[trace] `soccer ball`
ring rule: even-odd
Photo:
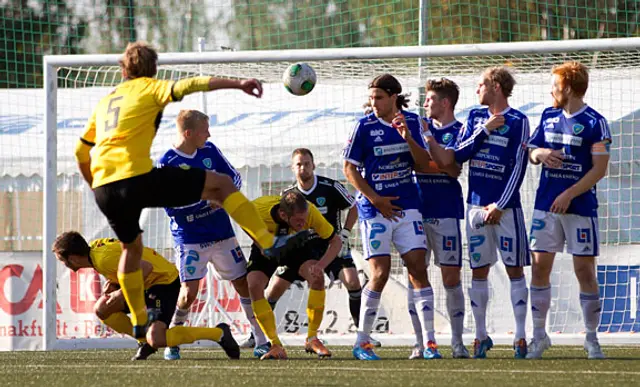
[[[289,66],[283,75],[283,82],[286,89],[292,94],[299,96],[305,95],[312,91],[316,82],[316,74],[311,66],[305,63],[296,63]]]

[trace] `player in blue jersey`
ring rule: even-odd
[[[426,240],[420,209],[421,205],[417,185],[413,183],[412,174],[416,163],[428,164],[428,160],[415,151],[425,147],[421,134],[421,117],[401,109],[408,105],[400,84],[392,75],[385,74],[375,78],[369,85],[369,99],[373,112],[358,121],[344,151],[344,172],[347,180],[360,192],[356,198],[365,257],[369,263],[371,278],[362,294],[362,304],[356,342],[353,351],[354,356],[361,360],[378,360],[379,358],[373,351],[369,336],[379,308],[381,295],[390,274],[392,243],[406,264],[414,289],[414,301],[418,307],[420,320],[426,327],[433,318],[433,292],[427,277],[424,255],[426,251]],[[407,142],[391,124],[395,120],[415,141]]]
[[[545,329],[546,318],[551,302],[550,276],[555,254],[563,251],[566,242],[566,251],[572,255],[575,273],[580,285],[580,297],[586,332],[584,347],[590,359],[601,359],[605,357],[600,347],[596,333],[600,318],[601,308],[595,262],[599,252],[596,183],[606,175],[608,165],[611,134],[606,119],[583,101],[588,87],[588,69],[578,62],[568,62],[553,68],[551,93],[554,105],[544,110],[539,125],[529,141],[530,159],[533,164],[542,164],[539,186],[536,195],[531,232],[531,249],[533,253],[533,262],[531,288],[531,305],[534,328],[534,333],[527,358],[540,358],[551,343]]]
[[[254,355],[261,356],[269,350],[267,341],[254,316],[251,304],[246,276],[246,260],[238,243],[227,213],[217,205],[203,200],[186,206],[177,208],[164,208],[170,218],[170,227],[174,240],[176,261],[181,285],[180,294],[170,327],[183,325],[187,317],[190,307],[196,299],[200,281],[207,274],[207,264],[211,262],[215,270],[215,274],[218,279],[231,281],[239,295],[241,305],[250,324],[256,341]],[[235,170],[217,147],[209,141],[209,117],[204,113],[194,110],[181,110],[176,120],[178,131],[177,140],[173,148],[167,151],[158,161],[159,167],[170,166],[184,169],[199,168],[230,176],[237,188],[241,188],[242,180],[240,174]],[[176,360],[180,358],[178,346],[165,349],[165,360]]]
[[[457,179],[461,169],[454,163],[445,170],[433,168],[416,171],[416,178],[423,198],[421,210],[429,249],[427,253],[427,265],[429,264],[431,253],[433,253],[434,263],[440,267],[446,294],[446,305],[452,331],[452,358],[468,358],[469,354],[462,341],[463,326],[465,311],[465,301],[460,278],[462,263],[462,250],[460,226],[460,219],[464,219],[464,206],[461,186]],[[428,80],[425,87],[426,93],[424,105],[427,117],[424,124],[433,136],[438,147],[454,150],[456,141],[463,124],[455,119],[454,109],[459,97],[459,89],[455,82],[445,78]],[[421,326],[413,298],[413,293],[409,291],[408,306],[417,341],[410,359],[422,358],[424,354],[424,337],[427,337],[426,348],[435,343],[434,326],[427,327]]]
[[[483,73],[477,88],[480,103],[488,108],[472,109],[469,114],[454,151],[433,147],[436,142],[432,136],[427,138],[434,161],[445,166],[457,161],[459,165],[469,160],[469,184],[467,202],[466,228],[469,248],[470,265],[472,269],[472,287],[468,290],[475,321],[476,335],[474,342],[474,358],[484,358],[494,344],[486,331],[486,312],[489,295],[487,280],[490,268],[496,261],[499,253],[511,282],[511,300],[516,322],[514,345],[514,358],[525,358],[527,353],[525,326],[528,297],[528,293],[523,267],[530,264],[529,250],[519,192],[526,171],[527,161],[526,145],[529,137],[528,117],[509,106],[508,101],[516,81],[508,70],[502,67],[492,67]]]

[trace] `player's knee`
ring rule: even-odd
[[[248,283],[247,278],[246,276],[242,276],[244,277],[234,280],[231,281],[234,288],[239,295],[241,297],[245,297],[243,298],[249,297]]]
[[[148,344],[155,348],[160,348],[166,346],[166,327],[164,323],[160,322],[155,322],[150,326],[146,336]]]
[[[197,297],[198,292],[198,288],[194,289],[190,288],[186,287],[188,288],[182,288],[179,297],[179,305],[180,303],[182,309],[186,309],[190,307],[194,302]]]
[[[524,276],[524,271],[522,267],[506,267],[507,274],[510,279],[515,279],[520,278]]]
[[[444,286],[449,287],[453,287],[457,286],[460,282],[460,268],[455,267],[457,268],[447,268],[442,270],[442,277]]]
[[[588,264],[581,264],[579,265],[575,265],[575,273],[576,277],[581,284],[589,284],[596,281],[595,271],[594,267]]]
[[[472,279],[477,280],[486,280],[488,277],[490,270],[491,265],[488,265],[480,268],[472,269]]]
[[[97,317],[101,320],[103,321],[107,319],[111,313],[110,314],[106,307],[106,302],[104,298],[105,297],[101,297],[96,303],[94,306],[94,312]]]

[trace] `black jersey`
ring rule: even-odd
[[[332,224],[336,232],[342,229],[340,215],[340,211],[350,208],[354,205],[354,198],[350,195],[348,191],[340,182],[326,177],[315,175],[313,185],[307,192],[296,184],[289,187],[283,191],[286,192],[294,189],[303,194],[306,199],[315,205],[328,222]]]

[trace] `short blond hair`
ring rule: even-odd
[[[187,130],[194,129],[198,123],[203,122],[209,122],[209,117],[205,114],[197,110],[182,109],[179,113],[176,119],[176,123],[179,130],[183,132]]]
[[[589,79],[588,68],[582,63],[575,61],[570,61],[556,66],[552,69],[552,73],[559,76],[560,83],[562,88],[570,87],[573,94],[577,97],[581,98],[586,94],[588,87]]]
[[[151,46],[144,42],[133,42],[128,44],[122,57],[119,62],[121,68],[125,70],[128,79],[132,79],[144,77],[154,77],[157,72],[157,66],[158,54]]]
[[[506,98],[511,97],[513,89],[516,83],[515,79],[511,72],[505,67],[497,66],[499,67],[493,67],[486,69],[483,75],[485,79],[489,80],[492,84],[499,84],[501,88],[503,96]]]

